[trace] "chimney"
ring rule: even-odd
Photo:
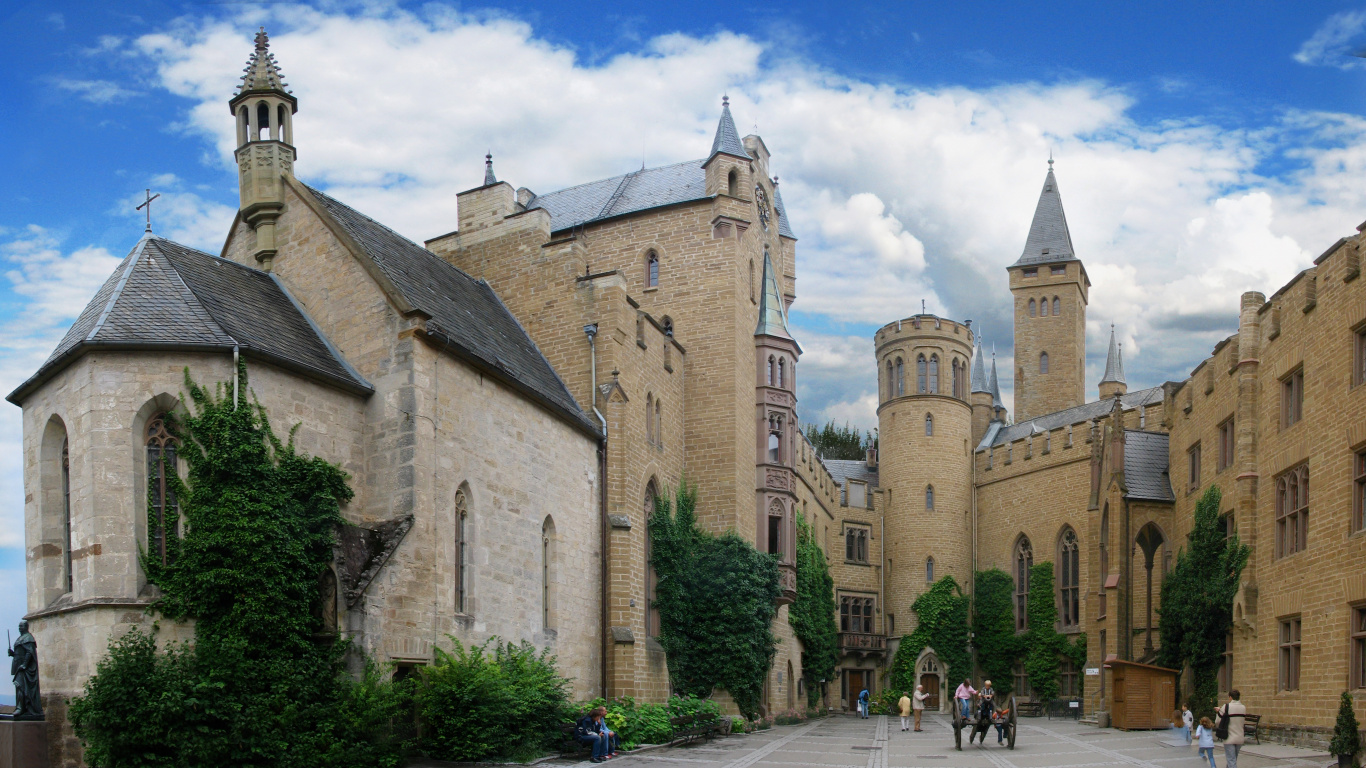
[[[866,465],[869,470],[877,470],[877,448],[868,448],[866,452]]]

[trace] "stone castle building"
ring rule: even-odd
[[[733,530],[778,558],[783,590],[773,629],[780,641],[763,697],[768,711],[802,709],[806,690],[786,607],[795,597],[795,520],[807,521],[825,548],[836,583],[841,663],[823,692],[830,707],[846,707],[864,686],[878,692],[899,637],[915,628],[911,602],[943,575],[971,585],[973,571],[995,566],[1015,575],[1022,599],[1032,561],[1057,562],[1060,630],[1089,637],[1086,669],[1063,668],[1064,692],[1082,695],[1088,714],[1113,706],[1105,661],[1153,659],[1161,582],[1189,528],[1195,498],[1212,482],[1224,488],[1230,528],[1253,547],[1225,669],[1253,709],[1288,727],[1324,726],[1337,688],[1366,685],[1366,587],[1362,507],[1365,490],[1366,300],[1358,277],[1361,234],[1344,239],[1271,299],[1245,294],[1238,331],[1184,381],[1129,393],[1114,336],[1097,400],[1085,398],[1085,317],[1090,281],[1072,243],[1051,166],[1020,258],[1008,268],[1015,311],[1015,420],[1001,399],[996,367],[971,324],[923,314],[888,324],[874,334],[880,448],[862,461],[822,460],[801,433],[796,399],[801,348],[786,319],[796,295],[797,243],[763,139],[738,134],[726,101],[706,156],[541,194],[500,180],[486,157],[483,182],[454,200],[455,230],[418,245],[295,177],[295,110],[263,31],[229,111],[237,127],[240,209],[217,256],[146,233],[93,299],[46,363],[8,398],[23,409],[29,621],[43,651],[47,712],[63,726],[53,745],[54,764],[77,764],[80,752],[63,715],[114,635],[152,622],[144,610],[156,597],[137,561],[182,529],[163,474],[178,469],[163,415],[181,410],[184,370],[201,382],[227,380],[237,359],[248,360],[251,392],[303,450],[343,466],[357,491],[323,588],[323,622],[399,672],[429,662],[448,634],[474,644],[496,635],[554,650],[579,699],[603,695],[662,701],[670,690],[648,564],[648,510],[684,478],[698,487],[700,523],[712,531]],[[928,648],[915,667],[946,708],[952,671]],[[1312,519],[1306,494],[1309,470],[1317,477]]]

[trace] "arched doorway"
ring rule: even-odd
[[[794,677],[792,661],[787,661],[786,674],[787,708],[790,712],[796,710],[796,682]]]
[[[930,697],[925,700],[925,707],[927,711],[947,712],[946,703],[946,671],[944,666],[932,649],[927,647],[921,653],[916,662],[916,682],[923,687],[924,691]]]
[[[1153,598],[1156,590],[1160,596],[1160,581],[1155,587],[1153,575],[1154,564],[1165,562],[1165,537],[1160,529],[1155,523],[1149,522],[1141,528],[1135,539],[1136,546],[1143,552],[1146,583],[1141,589],[1145,595],[1144,644],[1143,662],[1151,661],[1155,655],[1155,648],[1153,644],[1154,614]],[[1165,568],[1160,573],[1160,578],[1165,577]],[[1159,550],[1164,554],[1162,558],[1157,557]]]

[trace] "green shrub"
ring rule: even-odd
[[[494,637],[484,644],[467,649],[452,636],[452,651],[437,649],[434,664],[421,670],[414,694],[423,731],[419,743],[424,754],[442,760],[477,761],[495,758],[522,760],[538,758],[556,737],[567,713],[569,683],[556,670],[555,658],[546,651],[538,653],[529,643],[511,644]]]
[[[1335,755],[1344,755],[1353,756],[1361,750],[1361,742],[1358,722],[1353,709],[1353,699],[1351,693],[1344,691],[1340,698],[1340,705],[1333,736],[1330,745],[1330,752]]]
[[[916,687],[915,663],[924,647],[932,647],[946,668],[947,680],[953,680],[971,676],[970,657],[967,649],[969,626],[969,600],[952,576],[944,576],[918,597],[911,606],[917,617],[917,627],[911,634],[904,636],[893,659],[889,673],[890,685],[893,689],[912,690]]]
[[[1026,648],[1023,636],[1016,633],[1013,604],[1014,582],[1010,575],[1001,570],[994,568],[977,572],[974,599],[974,641],[977,651],[977,661],[983,677],[992,680],[995,692],[1007,697],[1013,690],[1015,665],[1023,660]]]

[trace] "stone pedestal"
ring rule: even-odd
[[[48,768],[48,755],[47,722],[0,719],[0,768]]]

